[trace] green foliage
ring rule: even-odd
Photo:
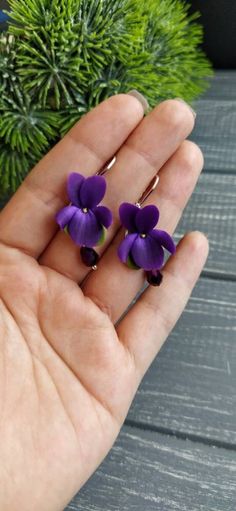
[[[147,97],[151,106],[166,98],[181,97],[188,101],[194,99],[207,85],[206,77],[211,75],[210,65],[199,47],[202,37],[202,27],[194,21],[198,16],[188,16],[188,8],[184,0],[10,0],[11,18],[7,32],[0,36],[0,184],[2,194],[9,190],[15,190],[32,165],[86,112],[110,95],[136,88]]]

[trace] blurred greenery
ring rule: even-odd
[[[81,116],[107,97],[114,94],[127,92],[131,89],[137,89],[147,97],[151,107],[166,98],[181,97],[189,102],[207,87],[207,79],[212,73],[211,66],[199,47],[202,40],[202,27],[196,22],[198,15],[188,15],[188,4],[180,0],[10,0],[10,21],[7,28],[0,36],[0,184],[1,195],[15,190],[31,167],[58,141]]]

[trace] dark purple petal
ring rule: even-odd
[[[136,216],[139,211],[140,211],[138,207],[132,204],[128,203],[122,203],[119,209],[119,213],[121,224],[130,232],[135,232],[137,231],[135,221]]]
[[[136,216],[135,221],[137,229],[137,232],[143,233],[147,233],[151,231],[156,225],[158,221],[159,217],[159,211],[157,207],[153,205],[149,205],[144,207],[144,208],[139,210]]]
[[[89,211],[86,213],[79,209],[77,210],[68,226],[68,231],[71,237],[76,244],[81,246],[94,247],[98,242],[102,234],[103,227],[98,222],[93,212]]]
[[[165,231],[156,229],[157,230],[153,230],[149,233],[151,237],[155,239],[157,241],[166,249],[172,254],[175,253],[176,249],[175,243],[174,242],[171,236],[166,232]]]
[[[97,206],[93,211],[99,223],[105,227],[105,228],[109,228],[112,222],[112,214],[108,207],[102,206]]]
[[[61,229],[64,229],[66,226],[71,220],[74,214],[76,213],[77,209],[75,206],[67,206],[63,208],[56,214],[56,221],[58,225],[59,225]]]
[[[147,237],[143,238],[138,235],[132,246],[131,255],[134,261],[137,265],[145,270],[150,270],[159,269],[162,267],[164,260],[164,251],[160,244],[154,240],[151,236],[147,235]]]
[[[71,173],[68,178],[67,185],[67,191],[70,201],[77,206],[80,207],[81,205],[79,198],[79,192],[82,184],[85,180],[85,179],[81,174],[77,173]]]
[[[103,198],[105,194],[106,190],[106,182],[104,177],[96,175],[97,176],[92,176],[84,180],[84,181],[80,189],[80,199],[82,206],[91,209],[95,208],[99,204]]]
[[[120,258],[121,262],[126,263],[131,250],[134,243],[138,235],[136,233],[134,234],[130,234],[126,236],[120,244],[118,248],[118,257]]]

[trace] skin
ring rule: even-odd
[[[146,203],[157,203],[160,210],[160,228],[173,232],[190,197],[203,165],[202,154],[197,146],[186,140],[194,125],[194,117],[188,106],[176,100],[168,100],[157,107],[144,118],[143,108],[137,99],[129,95],[118,95],[108,99],[82,118],[57,146],[53,148],[33,170],[0,215],[0,460],[0,509],[6,511],[58,511],[63,509],[90,476],[110,449],[120,430],[140,381],[182,312],[206,260],[208,249],[207,239],[199,232],[188,233],[179,243],[176,254],[169,259],[163,271],[164,279],[160,288],[148,288],[121,321],[117,322],[144,282],[143,271],[132,271],[120,263],[116,255],[117,245],[125,233],[119,229],[118,206],[123,201],[136,202],[158,170],[160,178],[159,186]],[[75,170],[86,176],[96,173],[115,153],[118,159],[106,176],[108,187],[104,202],[114,212],[114,222],[102,251],[98,271],[89,273],[79,260],[79,250],[64,233],[58,232],[54,217],[66,200],[66,176]]]

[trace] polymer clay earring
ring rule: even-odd
[[[130,268],[136,270],[141,269],[145,270],[148,283],[154,286],[160,286],[163,277],[160,271],[164,263],[164,248],[172,254],[175,252],[176,248],[173,239],[166,231],[155,229],[159,219],[159,209],[154,205],[148,205],[142,208],[142,204],[156,187],[159,180],[158,176],[156,176],[146,191],[136,204],[126,203],[121,204],[119,211],[121,224],[126,228],[125,237],[118,247],[118,258]]]
[[[86,266],[96,269],[99,258],[98,254],[94,248],[104,243],[106,235],[106,231],[110,226],[112,222],[112,213],[106,206],[99,205],[104,197],[106,190],[106,182],[102,174],[110,167],[106,167],[106,169],[102,169],[99,174],[86,178],[78,173],[72,173],[68,176],[67,187],[67,191],[70,202],[68,206],[62,208],[56,215],[56,221],[61,229],[67,232],[76,245],[80,246],[81,259]]]

